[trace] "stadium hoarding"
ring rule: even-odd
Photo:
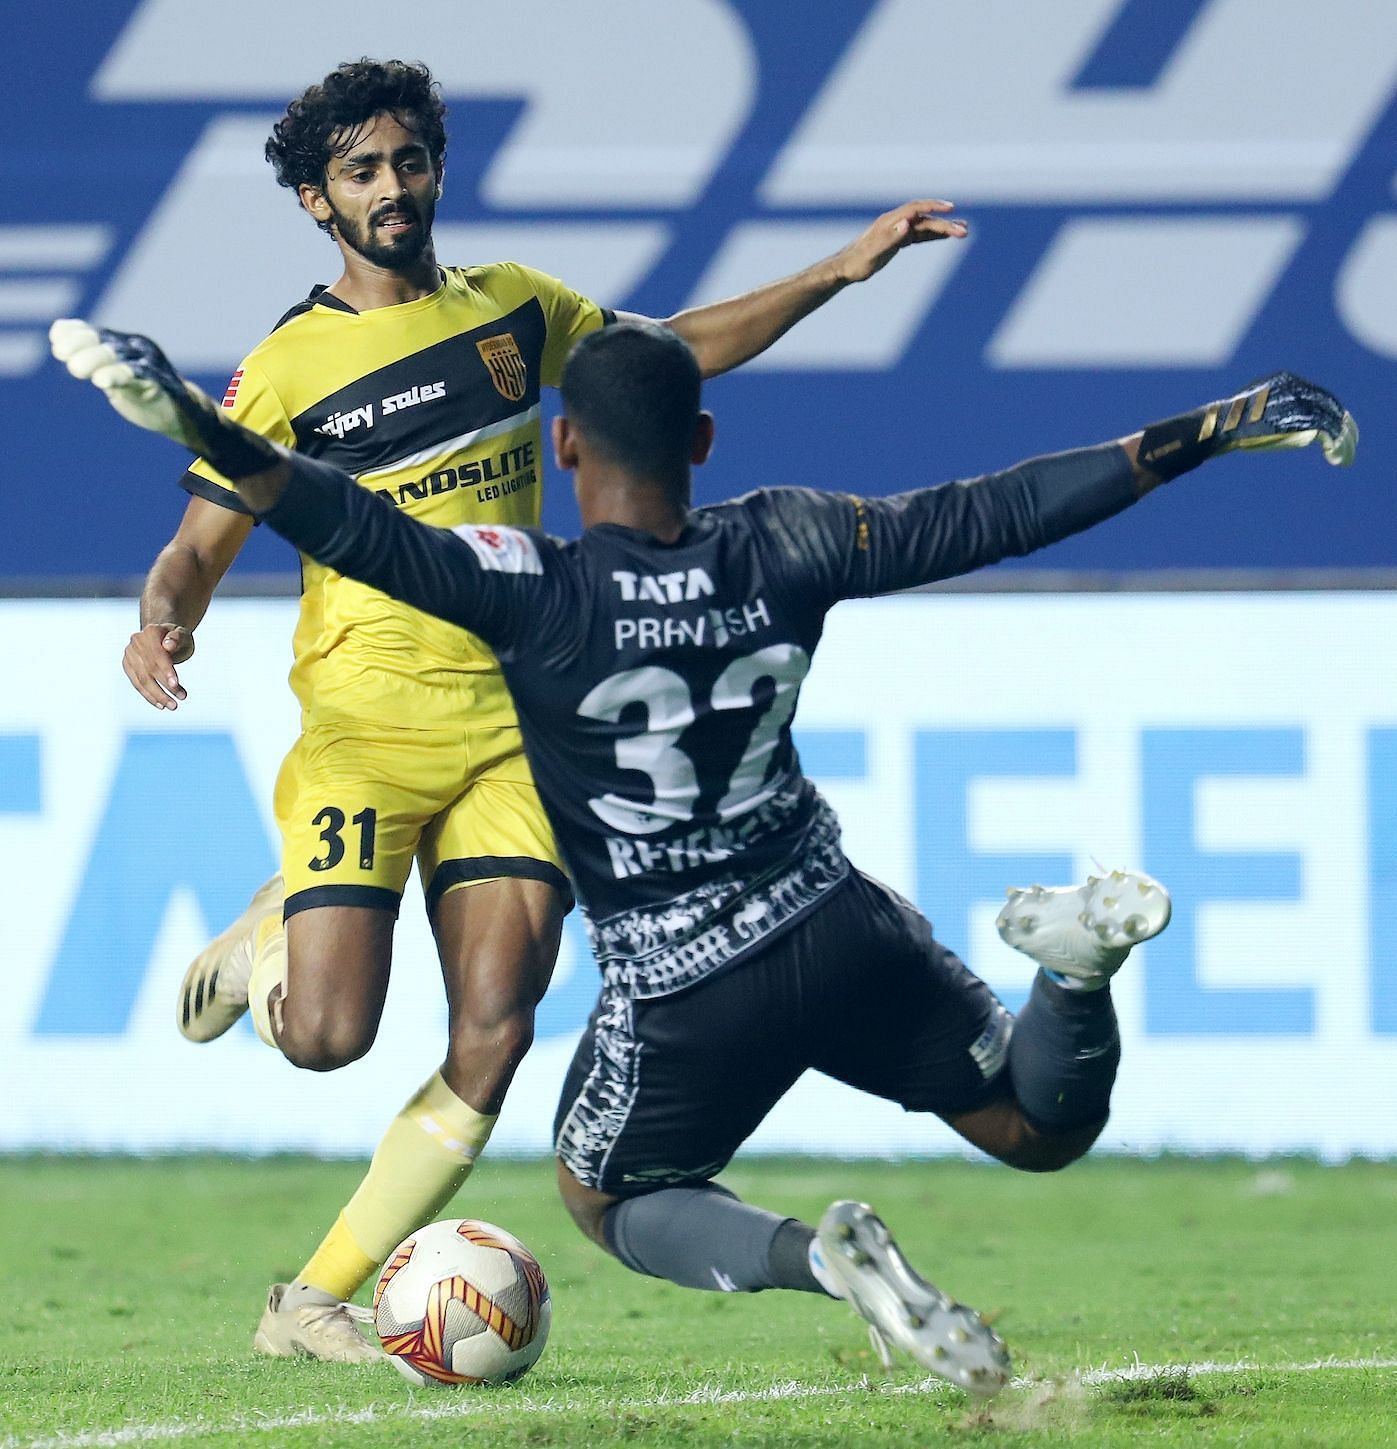
[[[1012,1003],[1028,985],[1029,964],[999,943],[992,924],[1005,884],[1059,883],[1115,862],[1143,867],[1172,886],[1175,921],[1126,966],[1116,990],[1126,1052],[1106,1146],[1135,1150],[1311,1151],[1326,1156],[1397,1153],[1397,1123],[1386,1109],[1397,1080],[1397,778],[1397,593],[1240,593],[906,596],[837,608],[800,707],[796,729],[806,766],[841,814],[852,859],[917,902],[952,944]],[[134,614],[130,601],[0,602],[0,671],[17,686],[0,706],[0,871],[7,924],[0,1022],[0,1149],[223,1149],[366,1153],[390,1110],[439,1060],[446,1025],[440,983],[416,888],[405,903],[385,1024],[368,1059],[327,1077],[293,1070],[241,1026],[218,1044],[196,1049],[174,1031],[174,991],[187,959],[276,866],[270,787],[297,720],[283,677],[294,603],[228,598],[212,609],[184,678],[191,696],[176,714],[156,714],[128,687],[118,660]],[[811,1077],[774,1113],[753,1144],[763,1149],[879,1154],[957,1150],[945,1128]],[[595,977],[574,917],[534,1047],[507,1106],[491,1150],[543,1151],[562,1074],[591,1001]]]
[[[789,7],[742,0],[525,0],[472,17],[491,44],[463,43],[458,0],[420,0],[408,8],[245,0],[234,11],[206,0],[118,0],[64,8],[64,74],[54,76],[49,10],[9,6],[0,47],[0,88],[24,210],[0,224],[0,409],[26,423],[6,439],[14,507],[0,542],[0,574],[128,574],[143,570],[174,524],[168,484],[179,468],[157,441],[126,437],[48,361],[42,332],[52,316],[76,312],[155,335],[215,393],[244,354],[313,283],[333,280],[336,255],[261,161],[266,132],[288,98],[346,56],[395,54],[428,59],[443,82],[452,131],[438,252],[450,264],[515,257],[561,276],[606,304],[662,315],[789,272],[842,243],[880,210],[910,196],[949,195],[972,221],[970,241],[923,248],[804,322],[751,367],[712,386],[721,445],[698,485],[705,500],[777,480],[881,493],[1120,433],[1286,366],[1334,387],[1362,422],[1374,461],[1397,452],[1389,399],[1397,350],[1397,7],[1377,0],[1328,0],[1321,46],[1294,43],[1314,30],[1313,0],[982,0],[858,0],[802,7],[794,46]],[[1364,462],[1318,507],[1312,458],[1238,461],[1232,490],[1177,490],[1050,555],[1063,568],[1383,566],[1397,554],[1386,470]],[[295,567],[277,541],[255,534],[246,556],[259,569]],[[571,519],[566,489],[554,489],[544,508],[554,532]],[[85,529],[54,498],[79,492]],[[597,83],[624,68],[624,86]]]

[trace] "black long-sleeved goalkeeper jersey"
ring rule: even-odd
[[[790,733],[798,696],[829,609],[841,599],[893,592],[1033,550],[1117,512],[1136,498],[1131,466],[1121,448],[1111,445],[1034,460],[1002,473],[876,500],[783,487],[694,511],[672,545],[619,525],[599,525],[568,543],[532,530],[474,525],[435,530],[405,516],[323,464],[297,458],[292,481],[265,521],[319,562],[477,634],[495,650],[514,698],[535,780],[577,887],[599,965],[609,981],[638,997],[668,994],[739,960],[817,907],[848,875],[836,818],[802,770]]]

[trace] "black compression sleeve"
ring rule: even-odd
[[[285,457],[291,474],[276,505],[255,516],[310,557],[333,566],[337,540],[350,531],[354,504],[353,485],[348,478],[329,466],[298,454]]]
[[[533,613],[538,614],[537,589],[541,576],[482,571],[469,546],[450,531],[428,526],[408,517],[330,465],[295,453],[285,457],[291,475],[278,502],[260,516],[270,527],[315,560],[405,603],[476,633],[497,649],[514,638],[517,624],[527,616],[513,595],[533,585]]]
[[[192,403],[186,414],[198,429],[199,452],[208,463],[226,478],[236,481],[271,470],[281,460],[282,454],[267,440],[248,429],[232,423],[222,417],[216,405],[206,399]]]
[[[844,556],[845,577],[839,595],[846,597],[886,593],[970,572],[1006,557],[1027,554],[1109,518],[1135,502],[1138,496],[1133,468],[1124,450],[1114,443],[1029,460],[1005,472],[881,499],[853,499],[857,519],[853,545]]]
[[[1133,466],[1123,449],[1116,443],[1033,459],[1016,470],[1026,475],[1034,495],[1039,537],[1030,547],[1039,548],[1082,531],[1119,513],[1139,499]]]

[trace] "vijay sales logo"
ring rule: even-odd
[[[375,404],[370,402],[356,408],[335,411],[324,422],[314,429],[315,433],[340,439],[359,428],[372,429],[375,424]],[[388,416],[428,402],[440,400],[446,396],[446,385],[444,379],[435,382],[414,386],[406,391],[385,397],[378,403],[379,416]],[[241,368],[235,376],[241,377]],[[225,407],[230,405],[225,398]]]
[[[981,234],[1018,253],[1010,274],[1023,277],[981,346],[986,369],[1223,367],[1280,288],[1302,245],[1318,244],[1328,267],[1334,323],[1372,351],[1397,357],[1397,216],[1388,193],[1376,189],[1360,216],[1335,214],[1333,197],[1397,92],[1397,25],[1373,0],[1331,0],[1322,47],[1293,43],[1313,29],[1313,0],[1203,0],[1143,84],[1085,85],[1077,79],[1118,25],[1143,24],[1126,0],[1006,0],[989,7],[944,0],[876,0],[812,93],[754,41],[759,0],[520,1],[490,14],[490,47],[442,46],[456,19],[454,0],[423,0],[401,15],[367,16],[329,52],[321,7],[246,0],[217,48],[206,44],[210,6],[185,0],[142,0],[92,77],[95,105],[213,106],[198,139],[97,294],[97,319],[160,326],[161,343],[185,369],[224,375],[285,310],[337,264],[325,240],[259,163],[264,138],[286,101],[340,53],[419,54],[431,60],[447,99],[519,99],[524,105],[469,195],[455,196],[449,167],[437,251],[447,263],[516,258],[553,273],[605,305],[625,305],[660,263],[693,279],[674,309],[738,292],[827,254],[892,202],[929,193],[953,196]],[[897,367],[973,252],[974,242],[926,248],[808,318],[753,365],[807,371],[879,371]],[[13,239],[68,259],[70,276],[29,282],[28,316],[49,315],[81,295],[109,252],[113,228],[55,228]],[[714,177],[738,143],[756,152],[763,175],[744,214],[717,240],[691,222]],[[38,367],[42,332],[0,331],[0,372]],[[763,106],[796,118],[762,153],[747,125]],[[629,80],[599,104],[593,77],[615,69],[618,37],[624,38]],[[926,56],[937,56],[937,85],[923,85]],[[677,68],[666,61],[677,52],[702,61]],[[0,228],[0,270],[11,251]]]

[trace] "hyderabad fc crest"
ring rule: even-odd
[[[512,334],[505,333],[477,342],[477,349],[488,369],[495,387],[506,399],[516,402],[522,400],[525,394],[527,374],[526,363]]]

